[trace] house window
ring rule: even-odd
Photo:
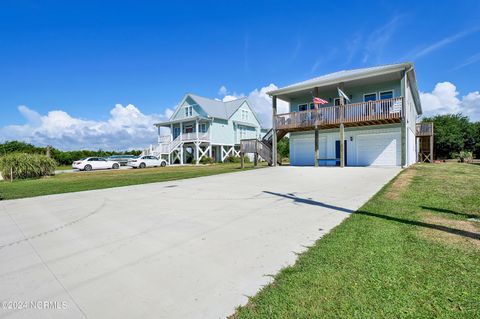
[[[380,100],[389,99],[393,98],[393,91],[392,90],[388,91],[380,92]]]
[[[246,128],[243,126],[240,125],[238,126],[240,135],[240,139],[245,139],[246,137]]]
[[[206,133],[207,131],[207,127],[206,123],[200,123],[199,127],[199,131],[203,133]]]
[[[376,93],[371,93],[369,94],[364,94],[364,102],[374,101],[378,98],[377,97]]]
[[[315,106],[313,102],[309,104],[311,110],[315,109]]]
[[[193,107],[191,105],[187,105],[186,107],[185,105],[185,116],[187,117],[191,117],[193,113]]]
[[[241,110],[241,116],[242,120],[247,121],[248,121],[249,111],[247,110]]]
[[[306,111],[308,107],[308,104],[302,104],[298,106],[299,111]]]

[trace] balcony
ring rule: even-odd
[[[159,136],[158,140],[159,144],[168,144],[172,142],[185,141],[183,142],[194,141],[209,141],[210,139],[209,133],[208,131],[206,132],[199,132],[198,135],[198,139],[197,137],[197,133],[195,132],[183,133],[179,135],[173,140],[172,139],[172,135],[165,135]]]
[[[343,105],[343,107],[339,106],[321,107],[317,109],[280,114],[276,115],[276,127],[279,130],[298,131],[310,130],[316,127],[321,129],[338,127],[342,122],[346,127],[353,126],[358,126],[396,123],[400,122],[404,112],[404,108],[403,97],[350,104]]]

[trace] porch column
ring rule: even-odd
[[[209,124],[208,130],[209,132],[209,138],[210,144],[212,140],[211,136],[212,138],[212,129],[213,119],[212,119]]]
[[[404,116],[402,116],[401,123],[401,166],[404,167],[406,166],[407,145],[406,142],[406,122]]]
[[[183,161],[184,155],[184,148],[182,144],[179,149],[180,153],[180,164],[184,164],[184,159]]]
[[[276,166],[277,164],[277,142],[276,125],[277,105],[277,97],[273,95],[272,100],[272,166]]]
[[[183,140],[183,125],[181,121],[180,124],[180,140]]]
[[[315,119],[315,131],[314,150],[315,150],[314,155],[314,166],[317,167],[318,167],[319,153],[319,132],[318,127],[316,121],[316,116]],[[314,97],[318,97],[319,93],[319,91],[318,87],[315,87],[313,93],[314,93]]]
[[[434,161],[434,156],[433,158],[434,154],[433,155],[434,151],[434,140],[433,131],[432,134],[430,137],[430,163],[433,163]]]
[[[210,141],[208,148],[209,146],[209,157],[212,158],[212,148],[213,146]]]
[[[198,140],[194,143],[195,147],[195,162],[197,166],[199,163],[199,153],[200,143]],[[197,140],[198,138],[198,131],[197,133]]]
[[[199,131],[198,133],[199,129],[199,126],[198,119],[196,119],[195,123],[196,139],[197,141],[199,138]]]
[[[171,124],[170,127],[171,130],[170,131],[171,141],[173,141],[173,124]]]
[[[343,96],[340,96],[340,105],[339,109],[340,117],[340,130],[339,135],[340,143],[339,141],[340,151],[340,167],[344,167],[345,165],[345,159],[344,138],[345,140],[344,131],[344,122],[343,124],[344,118],[344,106],[345,102]],[[339,88],[343,91],[343,82],[339,84]]]

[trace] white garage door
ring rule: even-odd
[[[290,151],[291,165],[314,165],[314,138],[295,138],[290,145],[291,145]]]
[[[363,166],[374,165],[384,165],[391,166],[400,165],[400,156],[399,152],[400,140],[400,133],[381,133],[379,134],[372,134],[358,135],[357,140],[357,165]]]

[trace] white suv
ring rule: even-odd
[[[128,160],[127,165],[132,167],[135,168],[158,167],[165,167],[167,164],[167,162],[154,156],[140,156],[140,157],[133,159]]]

